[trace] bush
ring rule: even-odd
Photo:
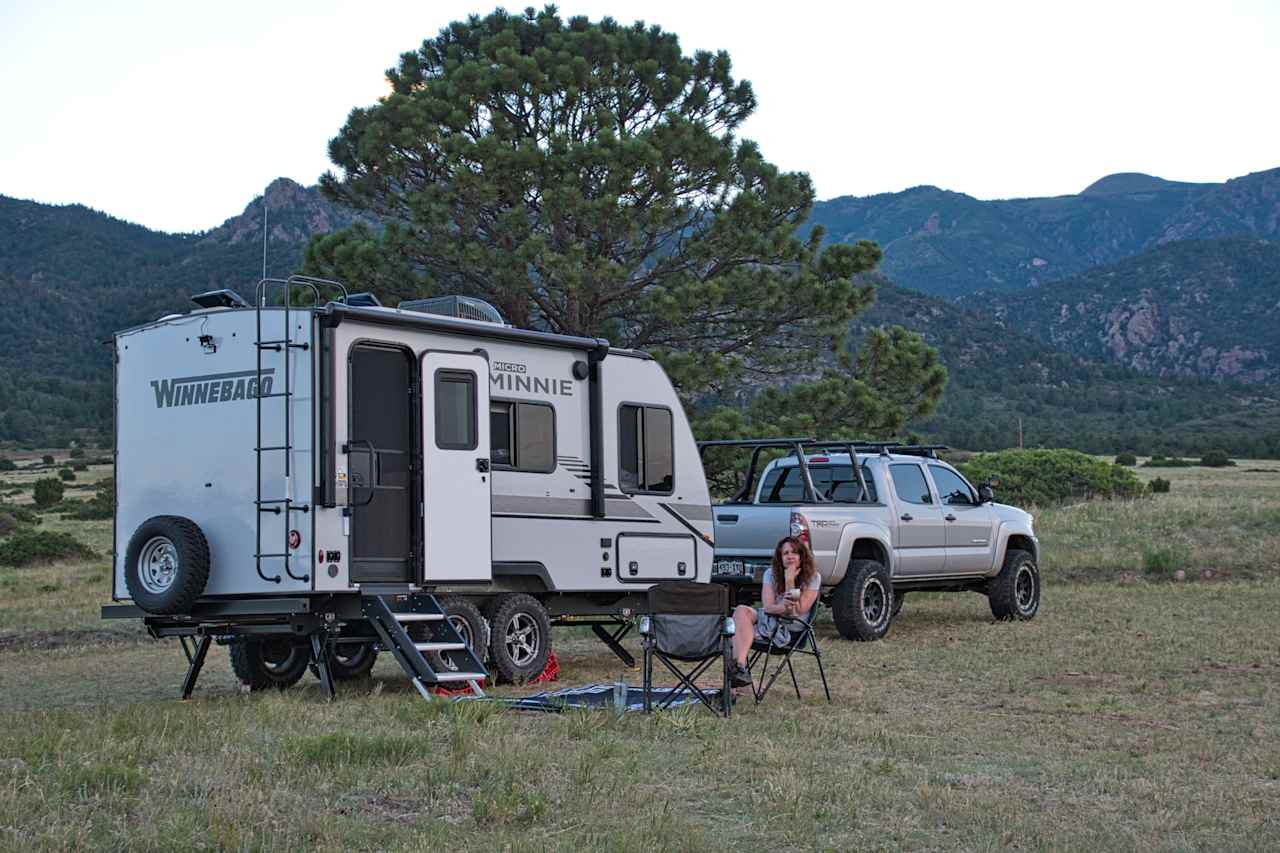
[[[0,565],[23,566],[35,562],[63,559],[91,557],[93,552],[69,534],[25,529],[19,530],[6,540],[0,543]]]
[[[71,465],[71,469],[76,472],[84,472],[88,470],[88,464],[82,461],[77,461]]]
[[[76,477],[71,468],[64,468],[59,470],[58,474],[60,479],[65,482],[75,481]]]
[[[0,537],[8,536],[18,529],[18,521],[13,515],[6,512],[0,512]]]
[[[42,508],[50,507],[58,503],[62,500],[64,489],[62,481],[54,478],[43,478],[34,483],[33,499],[36,506]]]
[[[75,448],[70,451],[70,459],[77,459],[81,458],[85,456],[85,451],[81,448]]]
[[[1117,455],[1113,464],[1129,467],[1134,467],[1137,463],[1136,455],[1131,452],[1124,452]]]
[[[1192,467],[1195,463],[1188,460],[1175,457],[1166,457],[1157,453],[1141,467],[1160,467],[1173,468]]]
[[[1200,465],[1207,467],[1224,467],[1233,466],[1236,464],[1230,458],[1225,450],[1215,449],[1207,452],[1201,458]]]
[[[1061,449],[1037,449],[1033,450],[1011,450],[980,454],[971,462],[958,467],[967,478],[976,483],[998,475],[997,499],[1004,503],[1042,506],[1095,497],[1106,498],[1126,498],[1141,495],[1145,489],[1133,472],[1077,451]]]
[[[1146,574],[1150,575],[1170,577],[1177,570],[1186,564],[1186,557],[1184,553],[1175,547],[1145,548],[1143,555],[1143,569]]]
[[[40,525],[43,521],[42,517],[30,509],[25,507],[17,506],[7,506],[4,511],[14,517],[20,524],[33,525]]]
[[[18,467],[16,463],[10,459],[4,458],[0,460],[0,471],[12,471],[17,470]]]
[[[1150,481],[1148,485],[1151,493],[1166,493],[1170,492],[1171,482],[1167,479],[1157,477]]]
[[[114,486],[114,478],[108,478],[96,484],[94,497],[86,502],[76,501],[74,506],[69,513],[73,518],[81,520],[105,520],[113,518],[115,509]],[[64,505],[72,502],[63,500]]]
[[[45,465],[52,465],[56,462],[52,455],[45,454],[47,455],[42,456],[42,463]]]

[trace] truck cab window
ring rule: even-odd
[[[952,470],[938,465],[930,465],[930,470],[943,504],[960,505],[974,505],[978,503],[977,497],[967,482]]]
[[[549,473],[555,469],[555,409],[548,404],[510,401],[492,401],[490,407],[491,458],[494,466],[502,469],[541,473]]]
[[[672,493],[674,484],[674,446],[672,413],[669,409],[649,406],[624,405],[619,408],[619,459],[620,487],[626,492]]]
[[[894,464],[889,466],[895,490],[899,499],[905,502],[916,504],[932,504],[933,502],[924,474],[919,465],[911,464]]]

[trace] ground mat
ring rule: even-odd
[[[587,685],[541,692],[518,698],[495,698],[491,700],[511,709],[544,712],[559,712],[580,708],[609,709],[624,712],[642,712],[644,708],[644,689],[639,686],[596,683]],[[697,697],[686,689],[675,687],[656,687],[651,691],[650,700],[654,708],[662,704],[673,693],[681,694],[672,700],[669,707],[685,706],[698,703]],[[702,691],[713,702],[718,702],[721,690],[717,688],[707,688]]]

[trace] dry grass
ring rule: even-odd
[[[129,637],[102,642],[91,601],[104,598],[106,566],[66,565],[0,572],[0,846],[15,849],[478,849],[683,850],[732,847],[775,849],[1276,849],[1280,840],[1280,634],[1274,626],[1280,595],[1273,548],[1258,565],[1232,564],[1232,581],[1177,583],[1146,577],[1117,583],[1118,567],[1161,537],[1169,506],[1242,549],[1252,537],[1273,535],[1246,523],[1280,506],[1280,477],[1194,470],[1159,472],[1175,480],[1173,494],[1130,505],[1046,511],[1037,520],[1046,551],[1044,609],[1031,623],[996,624],[978,595],[912,595],[885,642],[847,644],[824,619],[820,629],[834,701],[823,702],[811,662],[801,663],[803,702],[781,681],[763,706],[740,703],[727,723],[695,708],[647,718],[596,713],[538,716],[503,712],[479,703],[422,702],[390,661],[380,660],[372,680],[343,686],[338,702],[324,703],[312,678],[285,694],[242,694],[220,648],[213,651],[194,702],[175,700],[184,662],[175,645],[142,640],[138,626],[111,626]],[[558,630],[557,647],[564,683],[614,679],[621,665],[581,629]],[[1108,539],[1130,526],[1140,543],[1093,550],[1083,521],[1096,512],[1111,518]],[[26,589],[31,580],[61,587],[51,594]],[[1108,580],[1084,584],[1064,581],[1064,575]]]

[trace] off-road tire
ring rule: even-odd
[[[891,613],[891,620],[897,619],[904,605],[907,592],[894,590],[893,595],[893,603]]]
[[[989,583],[988,596],[990,609],[996,619],[1001,621],[1033,619],[1038,611],[1041,591],[1040,574],[1033,557],[1029,552],[1014,549],[1007,552],[1000,573]]]
[[[489,615],[490,630],[489,669],[497,682],[520,684],[540,674],[545,669],[551,649],[551,624],[546,608],[535,598],[526,593],[501,595],[492,603]]]
[[[489,654],[490,634],[490,624],[477,606],[471,601],[465,598],[449,596],[441,599],[439,603],[447,618],[470,647],[477,660],[484,664]],[[427,652],[426,657],[432,669],[438,672],[456,671],[457,667],[449,662],[447,653]],[[421,630],[427,631],[427,623],[419,623]]]
[[[335,680],[342,681],[359,680],[368,676],[376,662],[377,652],[371,643],[355,644],[351,643],[333,644],[328,656],[330,673]]]
[[[126,550],[124,571],[126,586],[133,603],[145,611],[155,614],[174,614],[187,612],[204,591],[209,576],[210,560],[208,542],[198,525],[186,518],[175,516],[155,516],[144,521],[133,533]]]
[[[892,621],[893,591],[890,573],[884,565],[872,560],[852,560],[843,580],[836,587],[831,596],[833,620],[840,634],[846,639],[863,642],[880,640],[888,631]]]
[[[250,691],[261,691],[269,688],[286,689],[296,684],[307,670],[311,654],[309,646],[298,643],[289,637],[267,637],[263,638],[244,638],[233,641],[228,648],[233,671],[242,684],[248,687]]]

